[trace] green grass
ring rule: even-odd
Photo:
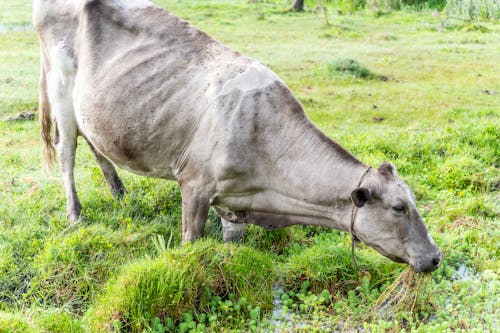
[[[97,332],[108,331],[118,324],[124,331],[139,332],[152,327],[154,318],[163,325],[169,322],[176,324],[182,322],[184,313],[193,312],[199,324],[208,324],[209,317],[218,315],[213,304],[215,298],[245,299],[245,306],[241,311],[250,311],[255,308],[271,309],[273,296],[272,291],[276,278],[276,271],[270,258],[266,255],[244,246],[224,245],[212,240],[202,241],[173,250],[166,250],[156,259],[144,259],[125,266],[120,274],[107,285],[104,291],[104,295],[97,300],[88,313],[91,330]],[[234,324],[230,318],[222,316],[218,320],[230,326]],[[206,326],[214,328],[221,324],[213,320]]]
[[[327,64],[326,70],[330,78],[337,76],[351,78],[355,78],[369,80],[376,79],[387,80],[387,78],[375,74],[358,62],[357,60],[345,58],[341,58],[331,62]]]
[[[500,280],[499,250],[500,192],[500,26],[493,21],[474,22],[474,26],[450,26],[446,14],[406,10],[374,15],[372,8],[349,15],[339,15],[330,7],[330,26],[326,26],[321,12],[288,13],[292,1],[188,1],[164,0],[155,1],[235,49],[268,65],[286,81],[313,121],[329,136],[345,146],[364,162],[373,166],[391,160],[416,193],[418,206],[434,239],[444,252],[445,261],[433,275],[433,282],[425,291],[428,302],[418,313],[396,313],[375,321],[361,323],[353,321],[367,310],[405,267],[391,262],[364,245],[355,252],[365,272],[357,272],[351,261],[349,235],[320,228],[297,226],[270,232],[251,225],[240,245],[221,245],[221,225],[212,211],[206,229],[207,239],[192,246],[181,246],[181,200],[178,186],[172,182],[140,177],[121,170],[120,174],[129,191],[122,201],[113,200],[85,142],[80,140],[76,166],[76,181],[87,222],[67,231],[61,172],[42,169],[38,121],[7,121],[22,111],[35,112],[37,104],[38,44],[32,26],[29,0],[0,1],[0,262],[0,332],[73,332],[109,330],[158,332],[167,331],[263,331],[277,329],[293,331],[363,327],[369,331],[498,331]],[[276,293],[284,314],[277,322],[272,313],[272,288],[275,283],[285,289]],[[349,59],[348,76],[336,70],[339,59]]]

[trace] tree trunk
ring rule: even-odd
[[[304,0],[296,0],[293,6],[293,10],[296,11],[303,11],[304,4]]]

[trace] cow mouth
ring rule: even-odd
[[[371,247],[384,256],[393,261],[399,263],[408,263],[408,261],[400,257],[393,255],[390,254],[381,247],[377,245],[371,244],[367,244]]]
[[[380,253],[389,259],[395,262],[400,263],[408,263],[407,261],[399,257],[385,253],[383,253],[379,251],[379,253]]]

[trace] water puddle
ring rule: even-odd
[[[269,322],[274,328],[273,333],[284,332],[290,332],[306,330],[308,327],[306,323],[297,322],[296,318],[293,314],[293,310],[289,309],[285,310],[283,305],[282,296],[284,292],[282,285],[275,285],[273,292],[274,296],[272,313]],[[462,281],[479,278],[479,274],[474,271],[474,269],[468,266],[464,262],[454,272],[450,278],[454,281]],[[325,331],[334,332],[342,332],[346,331],[353,332],[363,332],[363,327],[348,328],[344,327],[345,323],[339,323],[336,330],[334,329],[325,327]],[[435,314],[431,314],[428,318],[420,318],[428,323],[433,321],[437,318]],[[451,303],[451,299],[447,299],[445,303],[448,305]]]
[[[294,313],[292,309],[285,310],[283,305],[282,296],[284,291],[281,285],[275,285],[273,292],[274,296],[273,303],[273,310],[269,322],[274,329],[266,331],[266,333],[274,333],[302,331],[307,332],[309,327],[307,323],[298,321],[294,317]],[[338,329],[333,329],[326,326],[322,327],[322,331],[326,332],[337,333],[351,331],[343,329],[343,323],[338,325]],[[357,332],[362,332],[362,328],[358,328]],[[321,327],[313,327],[316,330]]]
[[[32,31],[34,30],[32,25],[1,25],[0,23],[0,33],[11,32],[28,31]]]
[[[279,332],[287,327],[289,329],[295,326],[292,320],[290,312],[284,310],[281,298],[281,296],[284,292],[282,285],[275,285],[273,291],[274,296],[273,303],[273,309],[269,323],[275,328],[274,332]]]
[[[464,280],[468,280],[472,278],[476,278],[477,277],[472,268],[469,267],[463,263],[462,263],[458,269],[453,273],[452,278],[455,281],[459,280],[463,281]]]
[[[478,278],[479,274],[475,273],[473,269],[465,264],[466,263],[462,263],[456,271],[452,274],[451,279],[454,281],[466,281],[472,279]],[[445,306],[449,306],[451,303],[451,297],[447,298],[445,302]]]

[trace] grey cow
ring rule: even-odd
[[[210,205],[223,218],[224,240],[234,240],[241,236],[245,222],[272,228],[301,224],[318,225],[347,231],[392,260],[409,263],[417,272],[436,270],[443,256],[429,234],[415,206],[414,196],[406,184],[400,180],[393,165],[386,162],[376,169],[370,169],[314,126],[290,91],[277,75],[260,63],[231,50],[175,16],[145,0],[33,0],[33,19],[41,44],[40,115],[45,158],[50,162],[54,160],[56,151],[62,168],[66,193],[68,218],[74,224],[81,216],[81,206],[76,192],[73,174],[77,136],[82,135],[89,144],[113,194],[120,197],[125,191],[114,165],[141,175],[176,180],[180,186],[182,197],[182,237],[184,242],[201,237]],[[52,125],[56,135],[52,139]]]

